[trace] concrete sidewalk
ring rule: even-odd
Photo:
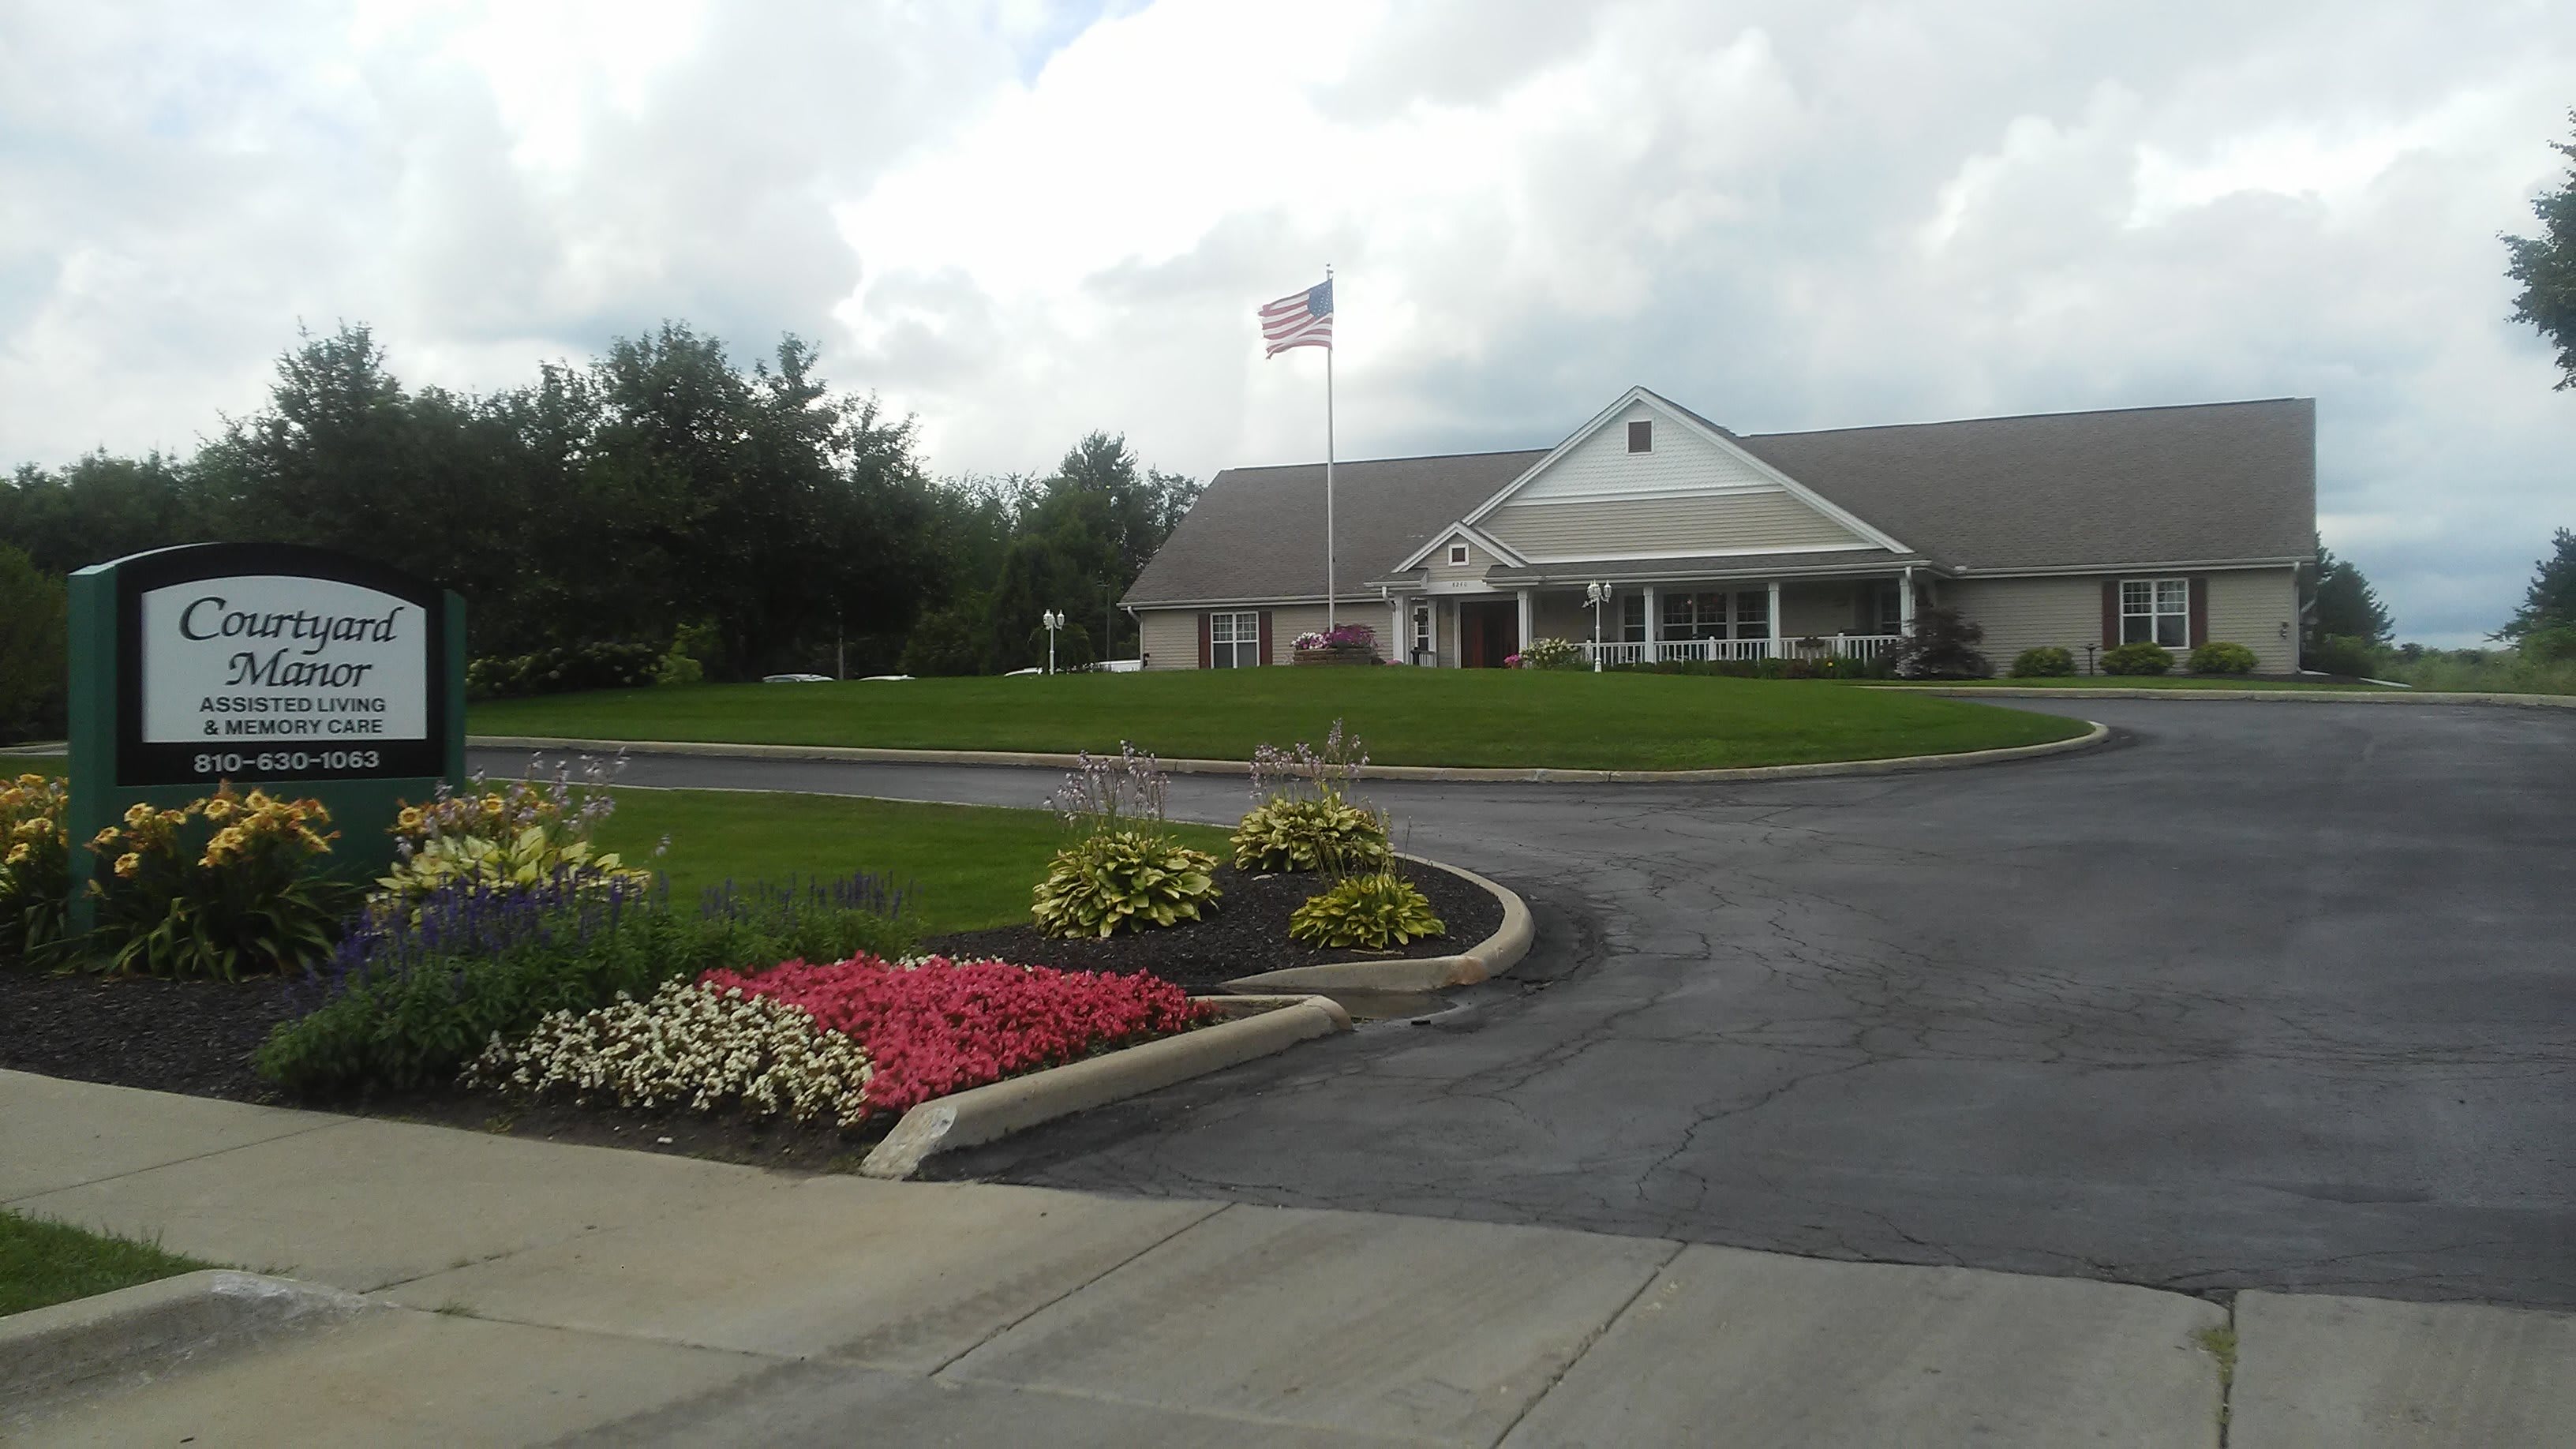
[[[2576,1419],[2576,1318],[2501,1309],[2246,1293],[2234,1308],[2141,1288],[1943,1268],[1839,1263],[1553,1229],[984,1186],[798,1176],[662,1156],[216,1102],[0,1072],[0,1201],[22,1213],[159,1236],[175,1251],[365,1293],[376,1306],[347,1319],[196,1362],[20,1423],[0,1404],[0,1438],[32,1444],[596,1443],[1503,1444],[2218,1445],[2224,1412],[2231,1445],[2564,1444]],[[2232,1397],[2219,1358],[2229,1328],[2239,1337]]]

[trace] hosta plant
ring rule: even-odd
[[[1445,932],[1445,924],[1433,910],[1425,894],[1391,870],[1347,877],[1303,904],[1290,916],[1290,938],[1322,947],[1383,949]]]
[[[567,876],[584,884],[649,883],[652,873],[626,867],[618,855],[594,850],[592,832],[615,808],[607,786],[626,763],[622,755],[611,761],[588,757],[560,762],[551,778],[540,778],[543,760],[534,761],[526,778],[490,787],[478,775],[465,792],[452,791],[442,782],[431,802],[402,807],[390,832],[395,836],[396,863],[391,873],[377,881],[376,902],[409,905],[460,881],[491,887],[525,887]]]
[[[1391,857],[1386,819],[1380,813],[1331,793],[1318,798],[1272,796],[1245,815],[1231,838],[1233,861],[1238,870],[1334,873],[1382,868]]]
[[[87,844],[109,867],[90,886],[99,899],[100,960],[115,972],[177,978],[220,977],[299,972],[329,957],[336,924],[354,892],[315,873],[313,861],[330,850],[329,812],[317,799],[283,800],[256,788],[242,796],[226,784],[216,794],[167,811],[139,803]]]
[[[69,886],[69,855],[66,822],[69,805],[68,787],[63,780],[27,773],[0,785],[0,958],[29,956],[54,946],[64,933]]]
[[[1057,852],[1034,894],[1033,916],[1042,933],[1058,938],[1107,937],[1119,931],[1200,919],[1203,907],[1212,905],[1221,893],[1212,880],[1216,859],[1149,829],[1123,829],[1092,834]]]

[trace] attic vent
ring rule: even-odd
[[[1647,453],[1652,451],[1652,420],[1632,420],[1627,423],[1627,451],[1631,453]]]

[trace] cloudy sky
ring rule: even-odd
[[[191,445],[224,414],[251,411],[298,324],[371,323],[408,381],[488,388],[676,317],[757,353],[791,330],[821,343],[832,380],[917,415],[936,472],[1040,469],[1090,427],[1124,430],[1150,462],[1188,472],[1320,456],[1320,353],[1260,359],[1251,309],[1338,267],[1342,455],[1545,446],[1637,381],[1746,432],[2291,394],[2319,399],[2320,520],[2329,545],[2365,566],[2411,638],[2463,644],[2502,621],[2554,526],[2576,526],[2576,393],[2555,392],[2547,347],[2512,324],[2498,231],[2530,231],[2529,199],[2556,180],[2576,89],[2576,30],[2555,3],[1901,3],[1600,3],[1534,0],[791,3],[787,0],[512,0],[496,4],[0,5],[0,465]]]

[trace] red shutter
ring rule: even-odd
[[[1198,668],[1205,670],[1213,667],[1211,626],[1209,612],[1200,612],[1197,617],[1198,643]]]
[[[2116,648],[2120,643],[2120,582],[2115,578],[2106,578],[2103,582],[2102,605],[2102,645],[2105,649]]]
[[[1258,617],[1258,664],[1265,665],[1273,664],[1273,615],[1271,610],[1261,610]]]
[[[2204,576],[2194,576],[2189,579],[2188,639],[2191,646],[2196,648],[2208,642],[2209,580]]]

